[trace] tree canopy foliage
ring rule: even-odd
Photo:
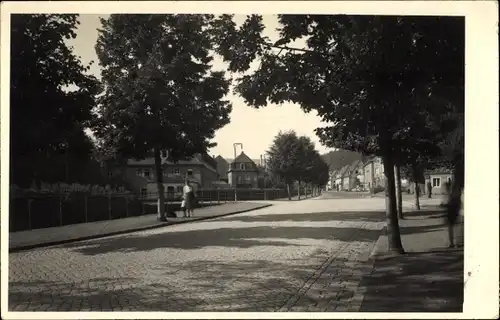
[[[58,181],[66,181],[70,171],[75,179],[82,166],[91,158],[93,146],[92,142],[84,132],[85,128],[90,126],[93,119],[91,111],[95,104],[95,97],[100,91],[99,83],[95,77],[87,74],[88,69],[72,51],[65,41],[76,37],[75,31],[78,25],[78,15],[68,14],[11,14],[11,73],[10,77],[11,133],[11,182],[23,186],[29,186],[33,180]]]
[[[328,166],[322,159],[309,137],[303,136],[298,136],[295,131],[288,131],[286,132],[279,132],[274,139],[272,144],[267,152],[266,162],[269,170],[272,176],[284,181],[288,188],[290,199],[290,185],[295,182],[302,183],[306,182],[316,187],[323,187],[328,179]]]
[[[423,155],[427,157],[435,152],[438,139],[426,139],[435,136],[435,126],[444,134],[442,118],[443,114],[454,113],[453,109],[463,110],[464,91],[464,18],[458,17],[367,16],[331,15],[278,15],[279,27],[279,39],[274,44],[261,34],[264,28],[262,16],[249,15],[244,24],[238,28],[231,20],[231,15],[219,18],[218,51],[229,64],[229,70],[236,72],[247,71],[255,59],[260,60],[259,68],[238,78],[236,90],[249,105],[258,108],[271,103],[289,102],[298,104],[306,113],[314,109],[328,126],[315,129],[323,144],[330,147],[382,156],[387,183],[389,200],[387,210],[390,251],[403,252],[397,219],[394,177],[394,164]],[[306,39],[306,48],[294,48],[287,45],[298,39]],[[251,41],[243,42],[249,36]]]
[[[214,18],[212,15],[190,15],[186,14],[164,15],[137,15],[119,14],[101,20],[103,26],[99,33],[96,49],[102,69],[102,77],[105,87],[105,92],[99,100],[99,112],[100,116],[96,131],[101,143],[101,147],[111,155],[117,154],[128,157],[141,158],[151,156],[154,150],[156,173],[159,196],[159,213],[164,220],[162,171],[160,153],[164,152],[173,161],[192,157],[195,153],[204,153],[210,147],[215,145],[211,140],[214,136],[216,130],[228,123],[232,106],[229,101],[224,99],[229,90],[230,82],[223,71],[212,71],[213,49],[213,42],[210,28]]]

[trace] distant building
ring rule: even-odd
[[[229,169],[229,165],[228,161],[221,156],[220,155],[216,157],[215,160],[217,164],[216,166],[219,177],[220,180],[228,182],[228,178],[227,174]]]
[[[345,173],[345,177],[344,181],[347,181],[347,190],[351,191],[354,189],[358,187],[363,188],[364,186],[364,178],[363,169],[364,171],[363,162],[360,160],[355,160],[348,168],[346,172]]]
[[[346,165],[339,169],[337,173],[335,182],[338,187],[339,191],[343,191],[348,189],[349,187],[348,177],[347,172],[350,166],[351,165]]]
[[[336,177],[339,171],[339,169],[332,169],[334,170],[329,170],[329,178],[327,186],[327,190],[336,190]]]
[[[243,152],[233,160],[229,164],[229,168],[227,172],[228,183],[234,188],[258,188],[258,178],[261,173],[255,162],[251,159]]]
[[[446,184],[452,182],[453,175],[451,170],[444,168],[432,170],[427,170],[424,172],[425,180],[425,186],[427,186],[427,183],[430,182],[432,187],[432,194],[447,194]]]
[[[205,188],[210,188],[220,179],[217,170],[217,161],[207,154],[198,154],[189,160],[182,160],[175,163],[167,160],[166,158],[162,158],[163,183],[166,192],[170,194],[180,195],[186,179],[190,181],[194,189]],[[156,198],[158,192],[156,180],[156,172],[153,156],[142,160],[136,160],[128,159],[125,165],[115,167],[110,170],[113,175],[119,175],[126,182],[132,191],[143,196],[148,196]]]

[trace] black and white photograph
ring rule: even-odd
[[[263,0],[239,5],[235,2],[152,2],[144,5],[137,1],[92,3],[93,11],[83,2],[30,4],[31,11],[24,12],[14,3],[2,4],[2,172],[2,293],[2,318],[45,317],[51,312],[82,312],[80,318],[120,317],[147,318],[148,312],[199,312],[193,318],[239,316],[238,311],[256,319],[283,312],[292,318],[359,317],[381,312],[417,318],[418,313],[433,313],[438,317],[499,317],[498,217],[498,23],[497,2],[439,1],[412,2],[366,1],[366,8],[379,8],[379,13],[363,11],[363,5],[347,1],[323,1],[307,6],[299,1],[273,2],[273,12]],[[482,20],[490,33],[472,31],[472,24]]]

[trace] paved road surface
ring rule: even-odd
[[[336,192],[338,191],[326,191],[328,192],[323,192],[321,196],[319,197],[322,199],[358,199],[367,197],[371,197],[370,196],[368,192],[356,192],[352,191],[350,192],[342,191]]]
[[[384,208],[382,199],[329,199],[313,199],[297,202],[280,202],[271,207],[243,214],[197,223],[177,225],[146,231],[54,247],[9,254],[9,311],[54,311],[229,311],[343,311],[359,308],[360,302],[355,292],[363,274],[367,272],[364,264],[383,226],[383,214],[375,212]]]

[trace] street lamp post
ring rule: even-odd
[[[243,144],[241,143],[233,143],[234,153],[234,158],[235,160],[237,155],[236,152],[236,147],[238,146],[242,147],[240,148],[243,149]]]
[[[243,150],[243,144],[241,143],[233,143],[234,152],[234,156],[233,163],[234,161],[235,160],[237,156],[236,151],[236,147],[239,145]],[[237,191],[235,187],[235,193],[234,197],[236,203],[237,201]]]

